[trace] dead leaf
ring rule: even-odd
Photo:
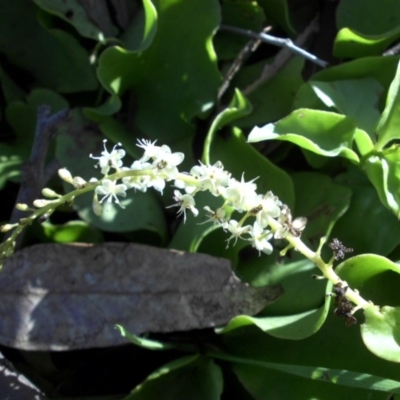
[[[252,288],[242,282],[233,274],[228,260],[207,255],[186,253],[129,243],[108,243],[100,245],[78,245],[40,244],[19,251],[6,261],[0,276],[0,344],[26,350],[65,350],[112,346],[127,342],[114,328],[115,324],[123,325],[128,331],[137,335],[146,332],[169,332],[212,327],[225,324],[233,317],[239,314],[255,314],[282,294],[281,286]]]

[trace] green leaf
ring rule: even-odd
[[[376,35],[381,34],[399,26],[400,24],[400,17],[397,12],[400,5],[399,0],[371,0],[367,1],[359,0],[341,0],[337,9],[337,27],[339,28],[350,27],[366,34]]]
[[[262,76],[262,72],[265,68],[265,61],[250,65],[242,68],[239,74],[233,79],[233,85],[247,90],[255,84],[255,89],[250,91],[247,97],[253,106],[253,110],[251,114],[238,120],[236,125],[240,127],[252,127],[282,118],[292,111],[292,107],[296,92],[304,81],[301,75],[305,61],[303,57],[295,56],[290,59],[273,77],[262,84],[257,84],[257,80]]]
[[[136,17],[132,19],[131,23],[121,37],[121,39],[128,50],[135,51],[144,51],[150,46],[157,32],[158,27],[157,20],[158,16],[157,11],[151,0],[143,0],[143,9],[138,12]]]
[[[104,241],[103,234],[96,229],[91,227],[83,221],[70,221],[64,224],[60,225],[55,225],[48,221],[47,221],[39,225],[43,228],[44,241],[60,243],[71,243],[75,242],[94,243],[100,243]]]
[[[289,374],[312,380],[323,382],[328,382],[339,385],[355,388],[394,393],[400,394],[400,381],[393,380],[374,375],[352,371],[319,367],[299,365],[282,364],[259,361],[255,359],[248,359],[220,353],[209,352],[217,358],[233,362],[240,365],[250,365],[272,370],[280,371]],[[238,372],[239,368],[234,367],[234,371]],[[268,396],[261,398],[270,398]]]
[[[400,28],[396,27],[390,31],[377,35],[364,34],[352,29],[346,28],[340,29],[335,39],[333,53],[334,56],[338,58],[356,58],[370,56],[378,56],[382,54],[389,45],[400,37]]]
[[[140,337],[132,334],[127,331],[124,327],[120,325],[116,325],[115,328],[119,331],[122,336],[126,338],[132,343],[140,347],[150,350],[168,350],[176,348],[174,345],[150,339]]]
[[[302,340],[284,340],[272,337],[255,327],[246,327],[232,331],[221,336],[226,353],[239,357],[269,363],[295,365],[309,368],[310,375],[318,370],[318,366],[323,366],[328,369],[344,371],[359,371],[358,376],[353,376],[351,380],[343,383],[349,386],[342,386],[338,384],[327,384],[327,380],[314,375],[315,379],[308,379],[272,369],[266,370],[264,366],[254,367],[249,365],[239,364],[234,365],[234,371],[243,385],[257,400],[318,399],[328,400],[347,399],[362,399],[387,400],[388,393],[369,390],[372,388],[360,389],[353,386],[363,383],[364,374],[395,380],[398,379],[398,364],[389,363],[385,360],[378,358],[368,350],[360,339],[359,329],[355,326],[348,328],[344,326],[343,320],[334,316],[330,315],[319,331],[312,336]],[[335,376],[328,373],[324,378]],[[381,386],[384,391],[389,387]],[[309,286],[310,293],[314,290]]]
[[[306,216],[308,220],[306,228],[302,235],[303,241],[309,242],[310,245],[318,243],[321,237],[329,237],[332,230],[335,224],[347,210],[351,201],[352,191],[345,186],[334,183],[330,177],[326,175],[314,172],[293,173],[292,175],[296,196],[296,205],[293,217]]]
[[[364,157],[370,154],[375,149],[374,144],[372,140],[370,135],[368,133],[361,129],[357,129],[354,138],[356,144],[359,151],[362,157],[363,156]]]
[[[377,128],[378,140],[376,144],[376,149],[381,149],[391,141],[400,138],[400,135],[397,133],[400,120],[400,62],[397,67],[396,74],[390,86],[386,102],[386,105],[379,122]]]
[[[371,138],[375,140],[375,127],[379,119],[380,115],[377,109],[376,104],[378,103],[383,90],[381,86],[375,79],[369,78],[363,78],[365,79],[333,81],[332,82],[310,81],[311,87],[322,102],[329,108],[334,108],[340,113],[353,118],[356,121],[357,127],[362,129],[369,133]]]
[[[377,191],[379,198],[383,205],[391,211],[400,220],[400,195],[398,190],[400,183],[400,149],[398,145],[395,145],[379,154],[372,155],[366,159],[364,164],[365,172]]]
[[[290,21],[289,12],[289,8],[287,0],[258,0],[259,5],[263,8],[268,18],[275,22],[287,32],[291,37],[297,33]]]
[[[331,237],[340,239],[345,246],[354,249],[354,254],[369,253],[375,253],[383,255],[389,254],[400,242],[400,226],[395,216],[382,205],[374,188],[369,185],[368,182],[361,183],[356,180],[348,173],[342,175],[337,181],[353,190],[351,201],[349,208],[344,215],[335,225],[332,231]],[[365,180],[365,175],[361,175]]]
[[[213,0],[176,1],[172,0],[155,1],[159,21],[157,33],[148,49],[140,53],[133,53],[118,47],[107,48],[99,59],[98,76],[100,81],[109,92],[121,96],[127,89],[134,89],[136,111],[132,117],[139,129],[151,138],[158,139],[165,143],[177,140],[193,134],[193,128],[189,121],[199,113],[209,109],[213,106],[220,81],[220,77],[212,44],[212,36],[219,23],[219,5]]]
[[[366,57],[341,64],[337,66],[331,67],[321,71],[313,75],[313,81],[322,81],[327,82],[358,79],[368,78],[372,78],[379,82],[385,93],[388,88],[396,71],[399,57]],[[308,82],[301,86],[295,97],[293,108],[320,108],[323,104],[318,98]]]
[[[219,367],[209,358],[194,355],[181,358],[173,361],[160,368],[153,373],[141,384],[132,391],[124,400],[145,400],[154,399],[173,400],[177,399],[182,400],[219,400],[223,387],[223,380],[222,373]]]
[[[36,84],[56,90],[60,92],[69,93],[94,90],[98,84],[95,77],[94,70],[89,61],[88,53],[73,36],[64,31],[53,29],[46,30],[37,20],[37,7],[31,2],[23,0],[16,0],[12,2],[0,0],[0,51],[15,65],[30,73],[36,79]],[[23,23],[20,22],[23,17]]]
[[[251,142],[258,142],[264,140],[279,140],[288,141],[317,154],[329,157],[341,156],[347,158],[353,162],[358,164],[359,160],[357,155],[352,149],[352,142],[356,131],[356,127],[353,119],[342,115],[322,111],[307,109],[300,109],[293,112],[287,117],[274,124],[268,124],[260,128],[256,127],[251,131],[248,140]]]
[[[232,122],[242,117],[247,115],[251,112],[252,108],[250,103],[241,93],[237,88],[231,102],[227,108],[226,108],[220,113],[217,116],[214,120],[209,130],[205,141],[202,159],[203,163],[207,164],[211,164],[210,157],[210,152],[213,140],[218,130]]]
[[[398,339],[400,334],[400,307],[392,307],[386,306],[382,307],[372,306],[364,310],[365,320],[364,324],[361,327],[361,331],[363,340],[368,349],[377,356],[386,360],[398,363],[400,362],[400,347]]]
[[[216,329],[217,333],[223,334],[242,327],[253,324],[270,335],[278,338],[292,340],[299,340],[307,338],[317,332],[323,324],[328,314],[331,298],[330,296],[326,296],[324,305],[316,309],[297,314],[280,316],[252,317],[246,315],[242,315],[235,317],[223,328]],[[331,293],[332,284],[328,283],[326,293]]]
[[[350,258],[343,262],[337,267],[336,271],[340,277],[344,280],[353,288],[358,289],[364,298],[378,304],[399,304],[400,300],[400,296],[397,289],[400,283],[400,266],[386,258],[375,254],[363,254]]]
[[[104,35],[92,19],[88,16],[84,7],[80,4],[78,0],[65,0],[61,1],[49,0],[32,0],[36,5],[48,12],[59,17],[76,28],[75,29],[84,37],[90,38],[99,41],[104,41]],[[114,34],[116,33],[116,29],[114,27]]]

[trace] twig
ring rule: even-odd
[[[328,66],[328,62],[320,59],[319,58],[294,44],[291,39],[287,38],[280,38],[264,33],[257,33],[252,31],[230,26],[221,25],[220,29],[229,31],[233,32],[253,38],[279,47],[283,47],[288,49],[294,53],[299,55],[316,64],[324,68]]]
[[[245,59],[250,52],[254,52],[259,46],[263,42],[259,39],[252,39],[244,46],[237,56],[233,62],[225,75],[224,80],[218,93],[218,101],[220,101],[223,95],[228,88],[231,81],[236,74],[239,70],[245,60]],[[267,27],[263,31],[264,34],[271,29],[271,27]]]
[[[293,56],[293,52],[292,48],[285,47],[276,55],[272,64],[266,64],[259,78],[243,90],[243,94],[247,95],[254,91],[259,87],[269,80],[273,78],[283,67],[289,60]],[[306,42],[311,34],[316,31],[318,22],[318,18],[315,18],[307,27],[297,38],[294,45],[296,48],[301,50],[299,46],[303,46]],[[315,56],[311,56],[319,60],[319,66],[321,62],[327,67],[328,63],[319,59]],[[294,53],[299,54],[297,51]]]
[[[21,183],[16,202],[26,204],[30,206],[34,200],[38,198],[42,189],[50,177],[48,169],[45,165],[49,144],[56,131],[56,127],[68,117],[69,111],[65,109],[51,115],[49,106],[40,106],[38,109],[34,141],[32,147],[30,159],[23,164],[21,171]],[[10,223],[15,223],[25,216],[26,212],[14,208],[10,219]],[[54,171],[54,163],[49,164],[51,170]],[[21,235],[16,246],[17,248],[21,241]]]

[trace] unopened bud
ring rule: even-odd
[[[15,205],[16,209],[17,209],[21,211],[33,211],[32,207],[31,209],[27,204],[19,203],[18,203]]]
[[[42,199],[38,199],[34,201],[33,204],[35,207],[40,208],[44,207],[50,204],[54,203],[54,201]]]
[[[65,168],[62,168],[58,170],[58,173],[61,179],[68,183],[73,184],[73,178],[70,172]]]
[[[95,215],[100,216],[102,215],[103,208],[98,199],[97,193],[95,193],[93,198],[92,207],[93,211]]]
[[[4,233],[10,231],[12,229],[13,229],[19,225],[17,224],[6,224],[1,226],[0,227],[0,231]]]
[[[74,187],[78,189],[83,187],[85,186],[87,182],[82,178],[78,176],[77,176],[73,178],[73,183],[72,183]]]
[[[62,196],[60,195],[51,189],[47,188],[44,188],[42,191],[43,196],[50,198],[59,198]]]
[[[22,218],[20,219],[18,224],[21,226],[24,226],[30,223],[32,220],[28,218]]]

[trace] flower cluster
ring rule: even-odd
[[[129,167],[123,166],[122,159],[125,155],[125,151],[119,148],[120,144],[116,145],[109,153],[105,147],[100,157],[89,156],[97,160],[104,177],[96,188],[93,205],[94,210],[97,214],[101,213],[101,204],[105,201],[120,204],[118,197],[126,197],[126,190],[133,189],[144,192],[151,187],[162,193],[167,182],[172,181],[177,190],[173,191],[175,203],[169,207],[179,207],[178,212],[186,221],[186,211],[191,211],[195,217],[200,213],[196,207],[195,196],[199,192],[208,191],[214,196],[223,198],[224,202],[220,207],[214,210],[206,205],[205,209],[208,220],[221,227],[231,235],[227,240],[227,246],[233,240],[234,244],[240,238],[248,241],[260,252],[271,254],[273,248],[271,242],[272,238],[280,239],[285,238],[290,234],[299,238],[307,222],[306,218],[298,218],[292,221],[290,209],[285,205],[270,191],[263,195],[257,193],[257,186],[253,180],[246,182],[243,175],[240,181],[232,177],[230,173],[225,170],[221,162],[217,162],[213,165],[201,164],[193,167],[189,173],[181,173],[178,169],[184,158],[184,154],[179,152],[172,153],[167,145],[157,146],[155,141],[139,140],[137,145],[144,150],[143,156]],[[228,207],[239,213],[244,214],[240,220],[225,217],[230,213],[225,212]],[[102,196],[99,202],[97,195]]]

